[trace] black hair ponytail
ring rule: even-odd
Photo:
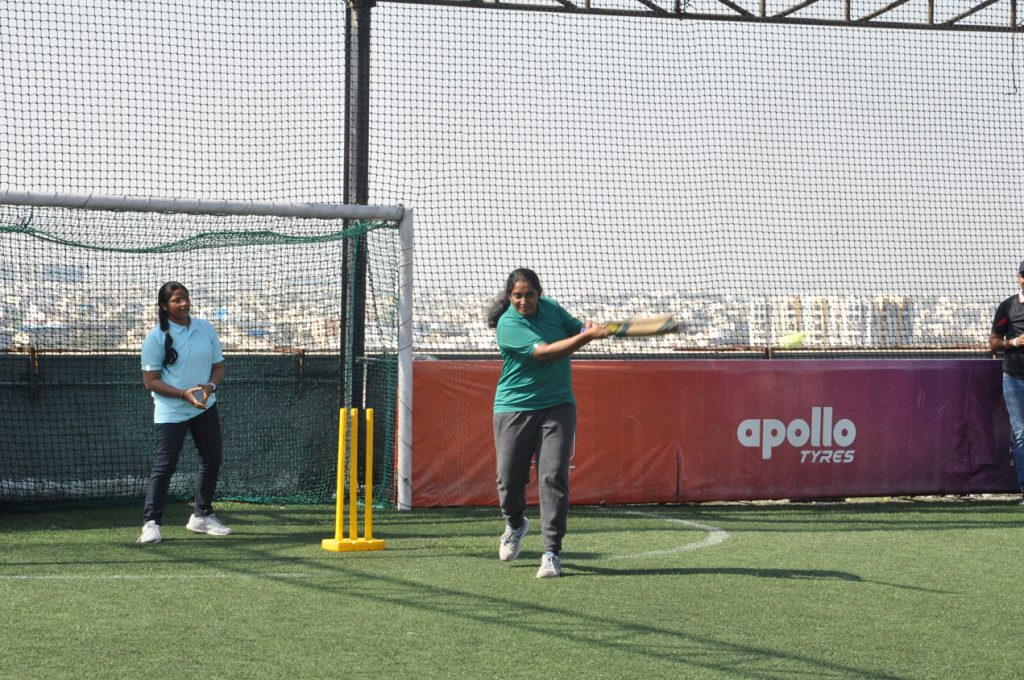
[[[169,330],[168,314],[166,308],[166,304],[175,291],[186,288],[178,282],[168,282],[162,285],[158,293],[158,309],[159,327],[165,333],[163,368],[175,363],[178,358],[178,353],[173,347],[173,340]]]

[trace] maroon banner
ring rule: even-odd
[[[575,360],[572,365],[578,406],[577,442],[570,479],[573,504],[607,504],[1005,492],[1016,491],[999,362],[982,360],[816,360],[600,361]],[[501,366],[497,361],[417,361],[414,366],[413,506],[494,505],[496,501],[492,417],[493,393]]]

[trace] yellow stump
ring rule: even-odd
[[[372,533],[372,505],[373,501],[372,488],[373,452],[373,409],[366,409],[366,447],[364,513],[364,534],[361,539],[358,535],[358,507],[357,503],[358,483],[358,409],[352,408],[349,414],[349,425],[347,429],[345,409],[341,409],[339,416],[338,458],[336,492],[335,538],[322,540],[322,549],[332,551],[361,551],[385,549],[385,542],[381,539],[374,539]],[[345,441],[346,429],[349,435],[349,537],[344,537]]]

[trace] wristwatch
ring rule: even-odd
[[[212,389],[211,388],[211,393],[213,393],[217,391],[217,385],[213,383],[207,383]]]

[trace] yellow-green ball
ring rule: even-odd
[[[785,335],[780,341],[780,347],[787,349],[794,349],[802,346],[806,337],[806,332],[795,332]]]

